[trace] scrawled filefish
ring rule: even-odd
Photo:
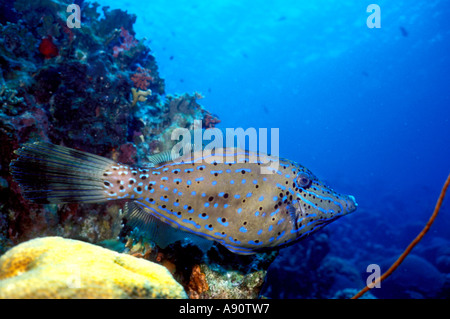
[[[157,155],[153,167],[133,167],[117,163],[109,159],[72,149],[47,143],[39,142],[25,145],[16,151],[18,158],[11,163],[11,172],[19,183],[26,197],[38,203],[103,202],[110,200],[126,200],[134,205],[132,217],[150,223],[153,217],[176,228],[220,243],[234,253],[243,254],[252,254],[266,249],[283,247],[307,236],[340,217],[353,212],[357,206],[353,196],[338,194],[322,182],[308,169],[292,161],[234,148],[217,149],[214,154],[204,155],[201,150],[190,158],[170,160],[164,155]],[[276,163],[271,174],[263,174],[262,170],[269,163]]]

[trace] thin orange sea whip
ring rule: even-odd
[[[433,213],[425,226],[422,230],[417,236],[408,246],[404,251],[385,273],[374,281],[371,285],[373,287],[378,283],[382,281],[392,274],[396,269],[403,261],[415,246],[420,242],[423,237],[427,232],[433,223],[436,217],[437,216],[450,183],[450,174],[446,180],[440,194]],[[350,299],[358,299],[370,289],[367,285]]]

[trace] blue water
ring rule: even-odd
[[[220,127],[280,128],[280,154],[303,164],[339,191],[355,196],[359,205],[357,212],[329,226],[332,239],[333,232],[349,226],[358,234],[371,233],[365,240],[346,233],[355,252],[367,249],[367,241],[377,244],[402,248],[412,239],[431,213],[443,183],[450,171],[450,28],[448,22],[450,3],[446,1],[375,1],[381,7],[381,28],[368,29],[366,8],[371,2],[331,0],[299,1],[295,0],[261,1],[220,0],[211,1],[153,0],[146,5],[141,1],[111,1],[101,0],[101,4],[126,10],[137,15],[135,30],[138,38],[146,37],[159,65],[161,77],[165,79],[167,93],[200,92],[206,97],[199,102],[222,120]],[[436,222],[423,244],[431,243],[433,238],[443,238],[445,244],[449,244],[450,208],[448,198]],[[384,233],[371,229],[371,218],[382,223],[382,228],[401,235],[387,239]],[[339,237],[332,245],[339,254]]]

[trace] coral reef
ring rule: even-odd
[[[0,298],[187,298],[181,285],[176,282],[165,267],[125,254],[120,254],[94,245],[79,241],[57,237],[48,237],[35,239],[21,244],[10,250],[0,258]]]
[[[254,299],[259,297],[269,267],[278,255],[278,251],[245,256],[233,254],[219,244],[215,244],[205,249],[199,249],[199,245],[188,239],[177,241],[164,248],[158,246],[139,231],[135,230],[128,233],[127,253],[137,257],[143,258],[163,265],[171,272],[176,280],[182,284],[191,299]]]
[[[38,236],[59,236],[75,238],[95,243],[118,237],[122,221],[118,211],[122,205],[91,205],[39,206],[23,199],[17,184],[11,179],[8,166],[13,157],[13,151],[22,143],[38,140],[49,141],[107,157],[130,164],[144,164],[150,154],[170,148],[174,143],[170,139],[172,130],[176,127],[192,127],[194,120],[208,119],[203,122],[212,122],[205,116],[209,113],[196,101],[199,95],[166,96],[164,81],[159,75],[158,67],[149,47],[135,37],[133,25],[137,17],[118,9],[100,8],[97,3],[80,2],[82,27],[70,29],[66,24],[68,0],[42,0],[30,2],[17,0],[8,5],[9,14],[2,16],[0,27],[0,141],[2,145],[0,161],[0,197],[0,254],[9,247]],[[175,100],[184,107],[170,111]]]

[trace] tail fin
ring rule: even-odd
[[[15,152],[19,157],[10,164],[12,174],[23,190],[25,197],[41,204],[52,203],[91,202],[89,203],[106,201],[108,197],[105,186],[105,173],[111,165],[115,165],[115,162],[106,158],[65,147],[43,142],[32,143],[26,144]]]

